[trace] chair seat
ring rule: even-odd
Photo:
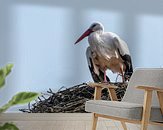
[[[123,118],[133,120],[141,120],[142,118],[142,114],[143,106],[144,105],[140,104],[125,102],[112,101],[98,100],[91,100],[86,102],[85,109],[87,112],[91,112],[99,114],[111,116]],[[160,108],[156,107],[152,107],[150,120],[152,121],[159,122],[163,122],[163,114],[162,116]]]

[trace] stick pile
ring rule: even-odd
[[[93,99],[94,89],[86,84],[87,83],[81,83],[83,84],[76,85],[72,87],[68,88],[63,87],[58,90],[58,92],[54,92],[50,89],[48,90],[46,94],[42,94],[31,106],[30,102],[27,109],[20,109],[20,111],[28,113],[73,113],[77,112],[84,113],[85,111],[85,102],[91,99]],[[116,89],[118,100],[121,100],[126,90],[127,84],[121,83],[111,83],[113,84],[119,87],[119,88]],[[102,92],[102,99],[105,100],[110,100],[109,94],[107,89],[103,89]],[[49,94],[47,95],[50,95],[46,98],[45,99],[45,95]]]

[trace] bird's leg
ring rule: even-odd
[[[104,81],[102,82],[107,83],[108,83],[107,78],[106,72],[107,68],[104,68]]]
[[[123,75],[122,73],[122,80],[124,84],[125,82],[124,73]]]
[[[125,79],[123,71],[123,66],[121,66],[120,69],[122,76],[122,82],[125,83]]]
[[[107,81],[106,76],[106,70],[104,70],[104,83],[108,82]]]

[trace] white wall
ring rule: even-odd
[[[12,73],[8,78],[6,88],[0,91],[0,104],[5,102],[14,94],[19,91],[34,91],[43,92],[50,88],[56,90],[62,86],[68,87],[73,85],[92,80],[88,69],[85,55],[85,51],[88,45],[87,39],[83,40],[80,44],[74,46],[74,43],[79,36],[86,30],[93,21],[99,21],[104,24],[105,30],[114,32],[121,36],[128,44],[132,57],[134,67],[163,67],[163,9],[162,11],[163,4],[163,0],[149,0],[143,0],[139,1],[129,0],[125,0],[121,1],[117,0],[105,0],[101,1],[97,0],[82,1],[72,0],[67,1],[61,0],[0,0],[0,65],[2,66],[11,61],[15,65]]]

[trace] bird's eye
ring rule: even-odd
[[[91,26],[93,27],[91,28],[93,28],[97,25],[95,24]]]

